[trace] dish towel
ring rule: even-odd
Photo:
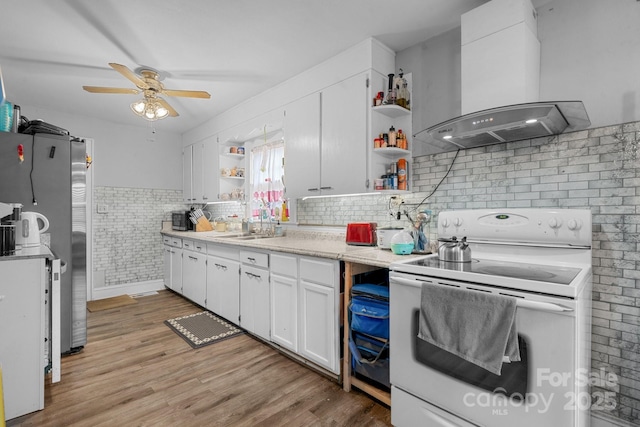
[[[495,374],[500,375],[504,356],[508,357],[509,361],[520,361],[520,356],[515,319],[516,307],[516,299],[487,292],[468,290],[453,287],[423,283],[421,291],[421,307],[419,319],[419,338],[477,365]]]

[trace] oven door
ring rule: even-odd
[[[422,425],[465,425],[465,421],[476,425],[498,427],[503,426],[536,427],[546,425],[576,426],[578,415],[575,408],[583,404],[576,383],[577,352],[576,323],[576,301],[568,298],[557,298],[447,280],[435,279],[395,272],[390,272],[390,303],[391,383],[394,388],[392,392],[392,422],[395,426],[416,425],[416,419],[410,422],[412,416],[422,417]],[[483,376],[471,367],[456,364],[455,356],[429,349],[417,336],[421,293],[421,283],[426,282],[463,287],[474,293],[474,289],[508,294],[519,298],[516,319],[519,337],[524,344],[521,354],[523,362],[505,365],[501,377],[491,374]],[[412,400],[421,404],[409,411],[406,403]],[[396,412],[396,403],[406,409]],[[440,424],[433,419],[443,420]],[[407,418],[410,411],[415,413]]]

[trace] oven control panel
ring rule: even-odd
[[[449,238],[455,236],[459,238],[466,237],[470,241],[483,241],[516,243],[521,242],[555,245],[591,246],[592,232],[590,210],[570,209],[480,209],[476,210],[445,211],[440,213],[438,217],[438,238]]]

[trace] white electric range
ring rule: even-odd
[[[539,426],[544,425],[587,426],[591,401],[585,376],[590,366],[591,256],[591,213],[587,210],[555,209],[503,209],[499,210],[472,210],[441,212],[438,218],[438,234],[439,238],[466,237],[471,246],[472,260],[466,263],[442,262],[435,254],[392,264],[390,268],[391,344],[392,423],[397,426],[423,425],[430,426]],[[423,284],[452,287],[467,292],[486,292],[515,299],[517,308],[515,317],[522,360],[517,363],[504,363],[501,375],[493,374],[418,338],[417,333]]]

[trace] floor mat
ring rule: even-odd
[[[119,296],[97,300],[87,302],[87,309],[91,312],[101,311],[133,304],[137,304],[136,300],[128,295]]]
[[[167,320],[164,323],[191,345],[194,348],[202,347],[229,338],[245,333],[243,330],[221,318],[207,311]]]

